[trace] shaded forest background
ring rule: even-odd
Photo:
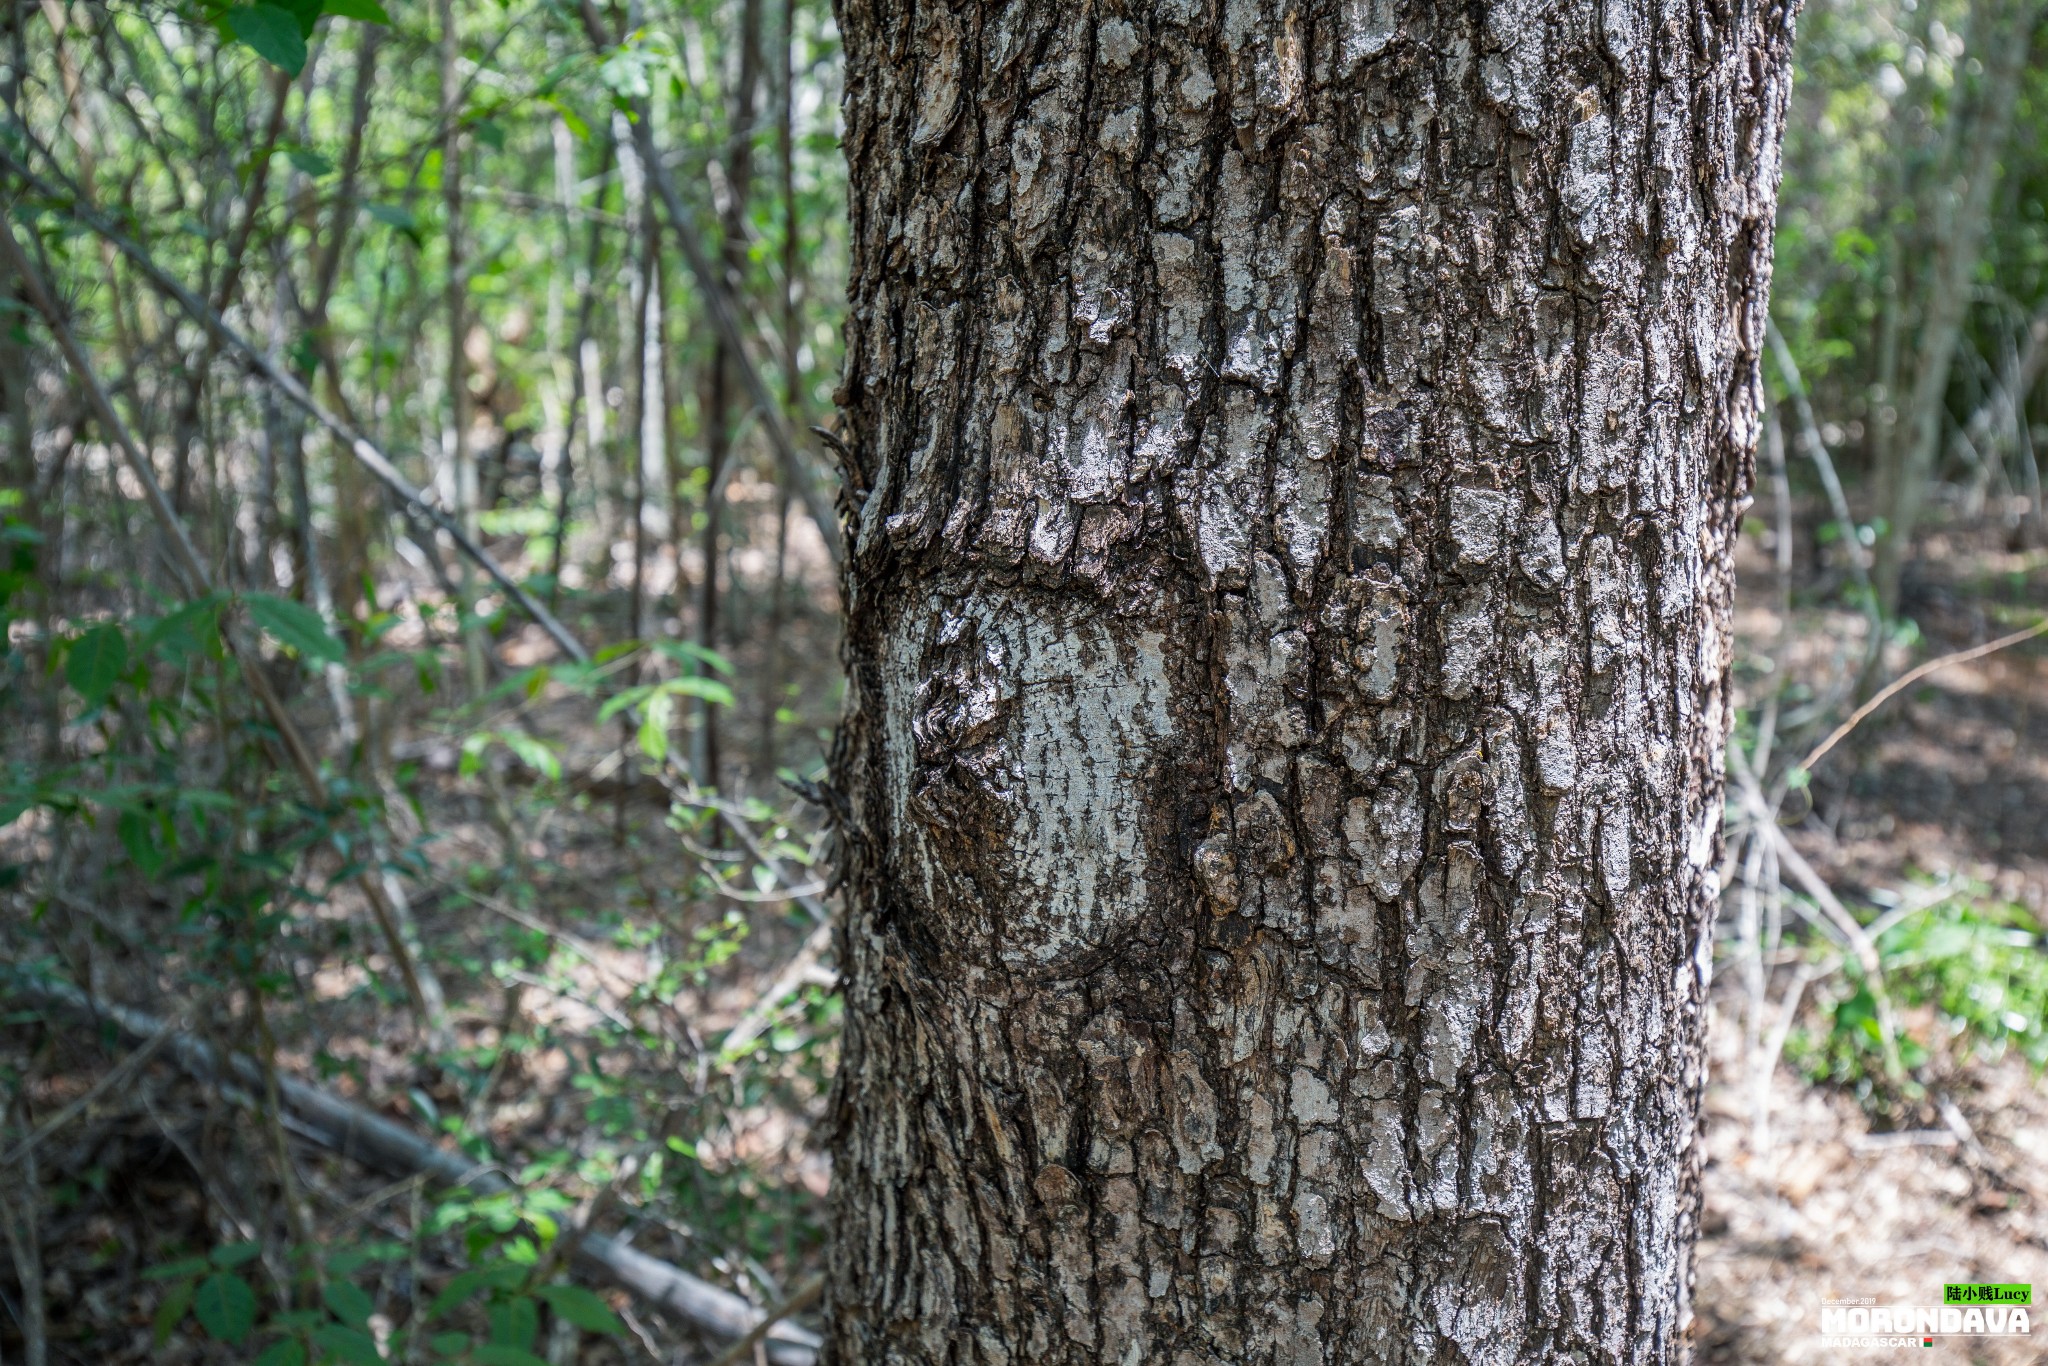
[[[839,1018],[828,934],[830,793],[817,786],[838,702],[834,403],[845,261],[835,25],[818,0],[685,0],[658,8],[538,0],[134,6],[7,0],[0,40],[0,432],[0,612],[0,1359],[36,1362],[712,1361],[754,1306],[804,1312],[819,1261],[824,1105]],[[2031,632],[2048,608],[2040,445],[2048,422],[2048,77],[2039,0],[1812,0],[1800,17],[1766,381],[1771,403],[1742,557],[1724,909],[1719,933],[1698,1334],[1707,1360],[1808,1361],[1821,1294],[1924,1300],[1941,1279],[2048,1280],[2048,653]],[[739,1358],[806,1359],[800,1326]]]

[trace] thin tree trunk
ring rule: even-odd
[[[2005,443],[2027,433],[2026,409],[2035,384],[2048,360],[2048,301],[2043,302],[2023,327],[2024,346],[2008,343],[2006,355],[1993,389],[1954,436],[1953,446],[1976,469],[1964,507],[1966,515],[1974,516],[1981,512],[1983,494],[2005,461]]]
[[[364,25],[359,34],[349,127],[329,226],[315,267],[307,326],[327,341],[328,309],[338,279],[340,262],[358,211],[357,183],[368,127],[370,103],[383,31],[378,25]],[[336,511],[334,600],[337,619],[353,622],[362,603],[362,585],[370,570],[370,553],[380,495],[354,460],[337,458],[333,476]],[[315,364],[300,363],[294,370],[301,383],[313,387]]]
[[[736,360],[721,337],[712,347],[704,383],[703,428],[705,441],[706,489],[700,551],[703,563],[696,615],[696,642],[705,652],[718,650],[719,568],[724,485],[729,472],[733,418],[731,380]],[[751,178],[756,89],[760,79],[761,0],[740,0],[738,69],[732,95],[724,166],[726,194],[721,213],[723,233],[721,268],[727,285],[737,297],[746,260],[745,221]],[[698,704],[693,769],[699,781],[714,790],[720,786],[721,758],[717,712],[706,700]]]
[[[1697,1209],[1702,1008],[1717,887],[1732,545],[1752,481],[1790,13],[1778,3],[1653,9],[1581,1],[1484,9],[1364,0],[1309,15],[1269,3],[1162,6],[1127,19],[1076,6],[944,7],[841,0],[851,201],[847,709],[832,766],[844,802],[846,1037],[837,1083],[827,1361],[841,1363],[1671,1362],[1683,1355]]]
[[[1888,524],[1877,546],[1873,576],[1883,614],[1890,619],[1898,610],[1902,576],[1944,434],[1949,375],[1974,292],[1972,286],[1989,223],[1991,199],[2034,29],[2043,8],[2040,0],[1982,0],[1972,16],[1972,49],[1980,53],[1985,72],[1965,138],[1961,113],[1951,118],[1951,144],[1943,164],[1965,159],[1950,180],[1936,189],[1940,200],[1929,207],[1939,224],[1926,281],[1921,329],[1913,350],[1913,376],[1880,482],[1887,499],[1883,509]]]
[[[592,212],[585,256],[576,269],[573,283],[578,302],[575,341],[562,363],[566,405],[559,436],[560,448],[556,458],[553,528],[549,565],[548,602],[551,609],[558,603],[569,532],[575,472],[572,454],[580,408],[586,403],[602,406],[593,381],[585,376],[585,352],[594,350],[593,324],[597,292],[593,285],[603,245],[603,215]],[[586,464],[595,469],[595,451],[602,432],[594,420],[588,424],[584,447]],[[570,187],[565,190],[563,221],[565,250],[571,242]],[[611,144],[608,138],[598,164],[600,175],[610,167]]]
[[[457,110],[462,90],[458,64],[460,49],[452,0],[438,0],[441,70],[441,174],[447,259],[444,301],[448,329],[446,359],[449,424],[448,449],[456,513],[466,531],[474,536],[475,500],[475,471],[470,448],[466,350],[467,318],[461,170],[461,130]]]
[[[453,0],[437,0],[441,73],[441,169],[447,260],[444,302],[448,330],[446,360],[448,431],[443,450],[449,468],[452,510],[464,534],[473,541],[478,538],[479,486],[470,430],[471,417],[466,346],[469,329],[461,167],[462,123],[459,114],[464,88],[460,73],[460,43]],[[458,559],[459,615],[466,620],[462,633],[467,680],[472,697],[481,695],[487,682],[481,628],[468,620],[474,604],[471,569],[466,559]]]
[[[631,478],[626,493],[632,554],[627,637],[634,640],[644,639],[645,489],[650,401],[658,401],[658,387],[649,383],[650,330],[658,307],[655,260],[659,249],[656,221],[644,196],[636,200],[629,196],[637,237],[632,255],[632,273],[628,285],[632,315],[626,346],[631,386],[629,459],[622,462],[630,468]],[[630,666],[632,679],[638,680],[640,666],[637,660]]]
[[[9,1247],[19,1300],[9,1307],[18,1310],[18,1328],[23,1340],[23,1366],[48,1366],[48,1318],[39,1210],[41,1189],[34,1144],[22,1144],[19,1172],[9,1172],[10,1193],[0,1193],[0,1233]],[[24,1135],[34,1132],[25,1100],[20,1106]],[[12,1135],[4,1125],[0,1130],[13,1148]],[[15,1213],[15,1193],[19,1193],[19,1214]],[[10,1117],[15,1105],[7,1106]]]
[[[637,394],[643,357],[637,336],[645,321],[644,290],[641,262],[647,199],[646,166],[624,114],[614,113],[613,130],[620,157],[621,215],[626,224],[626,248],[621,252],[619,288],[614,292],[618,301],[616,355],[620,378],[619,455],[606,483],[610,513],[605,537],[608,569],[612,543],[627,530],[623,508],[629,499],[629,486],[625,477],[631,460],[638,458],[639,425],[633,396]],[[606,391],[592,389],[592,397]]]
[[[786,410],[792,428],[803,429],[803,379],[799,363],[797,281],[802,261],[794,177],[794,42],[798,0],[781,0],[775,69],[777,171],[782,215],[780,319]],[[776,730],[781,701],[782,643],[785,621],[789,520],[793,497],[803,475],[791,452],[781,456],[778,471],[776,540],[770,588],[769,617],[763,644],[760,727],[754,787],[765,790],[773,781],[777,770]]]
[[[707,367],[703,408],[706,470],[704,517],[699,536],[699,552],[702,563],[695,614],[695,641],[701,650],[716,651],[719,607],[718,575],[720,535],[719,518],[730,451],[729,365],[724,346],[715,343]],[[693,740],[692,769],[700,783],[717,790],[721,764],[716,712],[707,702],[698,704]],[[700,660],[699,672],[708,671]]]
[[[212,292],[212,308],[216,313],[225,312],[237,297],[244,265],[256,223],[266,201],[272,154],[283,132],[292,81],[281,72],[273,72],[269,84],[273,100],[261,142],[252,158],[242,212],[227,242],[221,277]],[[209,332],[202,337],[197,356],[190,360],[182,404],[172,426],[173,482],[173,507],[182,515],[187,511],[194,493],[191,487],[192,442],[201,434],[203,420],[201,411],[210,369],[218,353],[218,340]],[[223,537],[232,540],[232,523],[222,525]],[[216,496],[225,496],[225,490],[216,488]]]

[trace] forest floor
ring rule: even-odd
[[[641,1248],[767,1304],[816,1266],[829,1165],[811,1136],[836,1051],[828,969],[813,964],[804,991],[779,1004],[762,996],[802,952],[812,928],[788,903],[704,896],[701,875],[730,856],[703,830],[673,828],[664,791],[634,773],[623,738],[591,723],[587,702],[547,688],[517,710],[538,732],[564,738],[562,784],[536,786],[516,765],[498,764],[496,791],[461,771],[462,737],[485,721],[439,716],[420,698],[393,751],[415,767],[413,833],[431,833],[414,910],[449,994],[453,1048],[425,1051],[377,979],[390,965],[373,951],[302,965],[300,992],[278,1024],[280,1065],[404,1121],[433,1128],[454,1117],[509,1170],[562,1192],[564,1220],[626,1233]],[[2048,1092],[2021,1058],[1944,1047],[1930,1009],[1905,1022],[1936,1049],[1936,1085],[1911,1106],[1880,1113],[1844,1086],[1818,1085],[1785,1060],[1772,1069],[1763,1121],[1740,1022],[1748,1003],[1725,968],[1715,983],[1696,1332],[1704,1362],[1826,1362],[1817,1327],[1824,1296],[1932,1303],[1943,1280],[2048,1281]],[[91,1096],[39,1158],[53,1363],[240,1361],[186,1324],[159,1341],[152,1324],[166,1290],[148,1271],[223,1240],[281,1233],[275,1154],[236,1109],[160,1067],[138,1069],[126,1086],[89,1094],[124,1050],[13,1018],[0,1020],[0,1063],[23,1075],[36,1117]],[[2048,918],[2048,652],[2039,642],[1932,676],[1868,725],[1814,777],[1813,808],[1788,835],[1844,898],[1859,906],[1943,877]],[[453,1238],[414,1235],[436,1210],[416,1183],[387,1181],[289,1139],[292,1169],[315,1242],[381,1248],[363,1283],[386,1314],[433,1292],[463,1263]],[[1746,537],[1738,627],[1742,705],[1783,682],[1821,696],[1861,650],[1864,619],[1832,606],[1828,571],[1802,565],[1788,611],[1759,542]],[[1998,609],[2048,605],[2048,557],[1935,532],[1908,598],[1929,655],[1999,635]],[[783,736],[783,763],[814,768],[838,702],[830,591],[821,560],[800,558],[810,577],[786,623],[775,695],[741,695],[727,737],[741,763],[768,722]],[[164,965],[108,947],[121,930],[149,932],[142,910],[99,907],[111,939],[64,955],[107,996],[163,1011]],[[699,1361],[703,1347],[614,1298],[632,1329],[623,1341],[559,1335],[543,1345],[552,1362]],[[760,600],[737,603],[731,652],[740,680],[762,677]],[[761,1045],[737,1060],[702,1048],[752,1010],[768,1021]],[[2011,1363],[2041,1359],[2026,1343],[1943,1345],[1941,1359]],[[657,1180],[643,1180],[655,1142],[606,1137],[607,1130],[690,1137]],[[1,1274],[0,1360],[18,1353],[13,1284]],[[515,669],[543,657],[531,631],[508,639],[502,655]],[[0,933],[0,957],[49,951],[20,926]],[[344,920],[361,915],[344,891],[315,913]],[[618,613],[600,590],[585,611]],[[265,1265],[281,1296],[288,1268]]]
[[[1761,1103],[1744,1037],[1745,987],[1724,963],[1715,984],[1706,1111],[1703,1234],[1698,1256],[1697,1338],[1703,1363],[1813,1363],[1844,1359],[1818,1335],[1822,1299],[1870,1297],[1878,1304],[1937,1304],[1944,1281],[2027,1282],[2048,1290],[2048,1089],[2016,1050],[1973,1050],[1946,1039],[1931,1007],[1902,1012],[1906,1033],[1931,1047],[1926,1095],[1886,1112],[1864,1104],[1848,1088],[1817,1084],[1780,1059]],[[2048,651],[2037,641],[1934,673],[1880,710],[1814,773],[1811,809],[1786,830],[1793,844],[1849,905],[1890,905],[1930,884],[1952,884],[1985,901],[2025,907],[2038,929],[2048,922]],[[1847,685],[1868,637],[1863,616],[1829,602],[1830,574],[1802,564],[1788,613],[1759,537],[1746,536],[1738,589],[1738,705],[1754,707],[1773,686],[1798,699]],[[1952,522],[1924,538],[1903,605],[1925,636],[1918,659],[1967,648],[2014,629],[2013,610],[2048,611],[2048,554],[2016,549],[1996,530],[1965,534]],[[1936,1340],[1935,1359],[2010,1364],[2043,1360],[2040,1324],[2031,1340]],[[1810,998],[1800,1028],[1819,1031]],[[1797,559],[1819,558],[1809,532]],[[1773,994],[1782,1001],[1787,971],[1779,969]],[[1895,649],[1894,671],[1914,661]]]

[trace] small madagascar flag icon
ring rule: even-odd
[[[1931,1348],[1934,1344],[1934,1339],[1931,1337],[1924,1337],[1922,1344],[1923,1348]]]

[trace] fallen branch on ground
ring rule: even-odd
[[[817,1275],[807,1280],[771,1311],[746,1336],[735,1342],[711,1362],[709,1366],[734,1366],[748,1358],[778,1322],[809,1307],[822,1298],[825,1287],[824,1277]]]
[[[332,1152],[394,1176],[421,1175],[440,1185],[501,1194],[515,1187],[500,1173],[439,1147],[405,1127],[282,1074],[276,1078],[278,1099],[295,1132]],[[243,1054],[221,1055],[209,1044],[138,1011],[96,1001],[71,984],[33,977],[14,968],[0,968],[0,993],[88,1025],[111,1024],[131,1047],[162,1036],[159,1048],[196,1079],[241,1092],[246,1101],[267,1091],[266,1079],[258,1061]],[[591,1233],[576,1248],[575,1260],[582,1268],[707,1335],[730,1341],[763,1326],[764,1312],[738,1296],[602,1234]],[[763,1344],[773,1366],[812,1366],[820,1339],[798,1326],[770,1322]]]

